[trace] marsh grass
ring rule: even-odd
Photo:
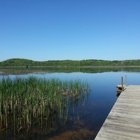
[[[0,129],[3,130],[11,129],[15,135],[21,131],[22,131],[26,130],[27,132],[31,129],[40,128],[47,128],[48,133],[50,132],[50,128],[54,128],[57,124],[61,124],[60,120],[65,123],[68,119],[70,105],[74,108],[77,105],[79,101],[83,102],[85,97],[89,94],[89,85],[86,83],[80,82],[79,80],[73,81],[62,81],[58,79],[52,79],[48,80],[46,79],[33,77],[23,78],[18,78],[12,79],[8,77],[8,78],[3,77],[1,81],[0,82]],[[78,119],[79,121],[79,117],[78,115]]]

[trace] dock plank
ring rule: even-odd
[[[97,135],[95,139],[96,140],[136,140],[140,139],[140,85],[128,85],[130,86],[125,86],[125,88],[120,95],[117,100],[110,112],[103,125]]]

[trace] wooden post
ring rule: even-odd
[[[121,81],[122,91],[123,89],[123,77],[121,77]]]

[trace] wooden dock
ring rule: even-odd
[[[103,125],[97,135],[95,139],[96,140],[140,140],[140,85],[130,85],[125,87],[124,91],[122,91],[116,102],[113,107]]]

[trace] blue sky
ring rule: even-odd
[[[25,58],[29,59],[42,61],[47,60],[63,60],[67,59],[74,60],[93,59],[114,60],[140,59],[140,0],[0,0],[0,61],[12,58]]]

